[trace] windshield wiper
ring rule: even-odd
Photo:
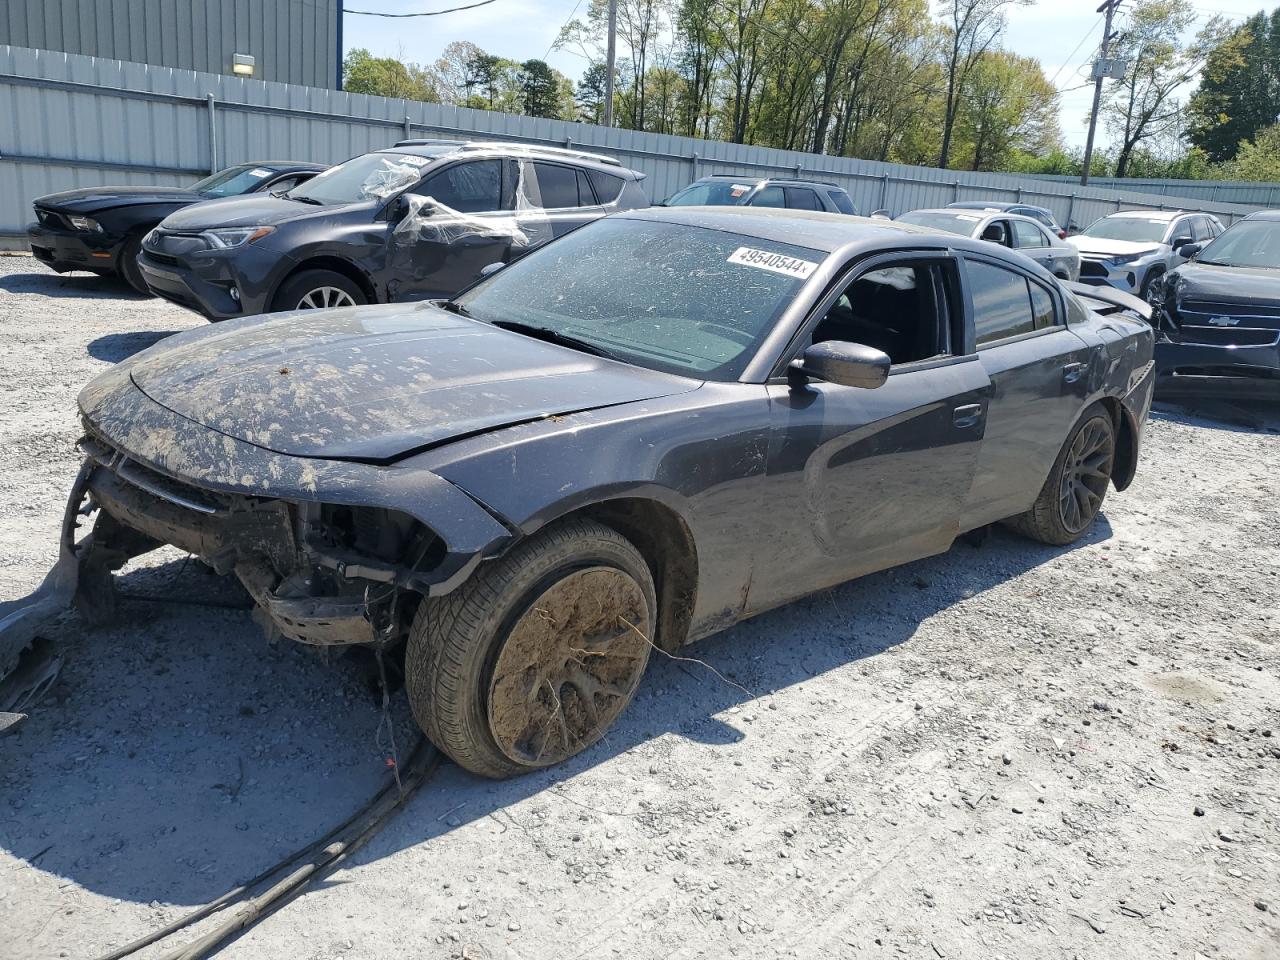
[[[580,350],[590,354],[613,360],[621,360],[620,357],[593,343],[551,328],[514,321],[497,320],[490,323],[494,326],[538,339]]]
[[[323,205],[323,201],[307,196],[295,196],[287,192],[277,194],[273,196],[282,196],[283,198],[298,202],[301,202],[313,205]]]
[[[1232,266],[1236,265],[1221,261],[1198,258],[1195,262],[1202,265]]]

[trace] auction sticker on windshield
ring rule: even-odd
[[[817,267],[817,263],[768,251],[747,247],[738,247],[728,258],[729,263],[752,267],[802,279],[809,277]]]

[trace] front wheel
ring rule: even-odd
[[[283,284],[273,301],[273,310],[286,311],[346,307],[366,304],[368,301],[360,287],[348,277],[331,270],[305,270],[290,278]]]
[[[1115,461],[1116,441],[1115,425],[1105,406],[1097,402],[1088,408],[1064,444],[1042,489],[1031,509],[1012,520],[1013,526],[1026,536],[1052,545],[1066,545],[1082,537],[1092,525],[1103,503]]]
[[[463,768],[486,777],[505,778],[558,763],[595,744],[630,702],[648,661],[657,612],[655,587],[646,561],[632,544],[613,529],[591,521],[573,519],[546,529],[480,570],[446,598],[421,602],[406,648],[405,685],[414,716],[429,738]]]
[[[1153,268],[1144,279],[1140,290],[1138,294],[1139,298],[1145,301],[1149,301],[1153,286],[1164,275],[1165,271],[1163,268]]]

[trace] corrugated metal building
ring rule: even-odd
[[[64,52],[211,73],[232,74],[236,54],[253,58],[253,79],[333,89],[341,89],[342,0],[0,0],[0,44]]]

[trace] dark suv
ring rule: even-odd
[[[267,312],[449,297],[476,279],[486,265],[507,261],[610,212],[649,206],[639,182],[644,176],[600,155],[553,148],[445,140],[413,140],[345,161],[286,194],[200,204],[167,218],[144,239],[140,267],[152,292],[217,320]]]
[[[812,210],[854,215],[858,212],[847,191],[831,182],[813,180],[782,178],[761,179],[734,175],[712,175],[696,181],[662,202],[666,206],[746,206]]]

